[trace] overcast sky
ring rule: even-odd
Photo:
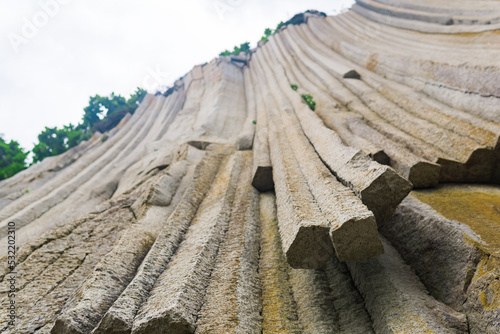
[[[0,133],[8,140],[13,139],[19,141],[24,148],[31,150],[39,133],[47,126],[52,127],[79,123],[91,94],[107,95],[113,92],[127,96],[139,86],[152,91],[157,85],[170,85],[174,80],[188,72],[194,65],[212,60],[222,51],[247,41],[254,47],[267,27],[274,28],[280,20],[286,21],[297,13],[309,9],[316,9],[331,15],[351,6],[353,0],[310,0],[306,1],[276,0],[184,0],[180,1],[126,0],[117,1],[89,0],[0,0]]]

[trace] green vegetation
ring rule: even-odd
[[[267,41],[270,36],[276,34],[283,25],[285,25],[285,24],[282,20],[277,26],[275,30],[269,29],[271,28],[266,28],[264,32],[264,34],[261,38],[262,41]]]
[[[113,93],[108,97],[96,95],[90,98],[88,106],[84,108],[84,114],[81,126],[87,130],[87,129],[95,131],[105,132],[116,126],[123,117],[128,113],[134,114],[133,113],[147,92],[139,87],[128,99]],[[102,116],[105,111],[105,115],[103,118]]]
[[[281,27],[285,25],[286,24],[282,21],[280,21],[280,22],[277,26],[274,32],[274,33],[278,32]]]
[[[241,46],[235,46],[232,51],[226,50],[220,53],[219,56],[221,57],[233,55],[237,55],[243,52],[248,54],[250,51],[250,44],[251,43],[248,42],[244,43],[239,45]],[[282,20],[277,26],[275,30],[268,28],[265,29],[264,34],[261,38],[262,41],[267,41],[270,36],[273,35],[278,32],[281,27],[286,24]]]
[[[240,55],[239,54],[242,52],[246,53],[247,55],[250,51],[250,43],[249,42],[243,43],[238,47],[239,46],[235,46],[232,52],[228,50],[224,50],[226,51],[220,53],[219,56]]]
[[[63,129],[45,127],[45,128],[38,136],[38,142],[34,147],[32,151],[34,155],[33,159],[33,163],[43,160],[43,158],[60,154],[77,145],[83,140],[87,138],[81,130],[71,124],[68,126],[63,126]]]
[[[263,41],[267,41],[268,40],[268,36],[269,38],[273,33],[272,29],[266,28],[264,32],[264,36],[261,37],[262,42]]]
[[[256,124],[256,120],[253,120],[252,123],[255,124]]]
[[[18,142],[13,140],[6,142],[0,134],[0,180],[2,180],[10,177],[26,168],[25,160],[29,152],[24,152],[23,148],[21,148]]]
[[[315,110],[316,102],[314,101],[312,96],[307,94],[306,94],[301,95],[301,96],[305,102],[306,102],[310,109],[314,111]]]
[[[84,113],[81,123],[75,126],[71,124],[60,129],[56,127],[52,128],[46,127],[38,136],[38,142],[33,149],[33,164],[42,161],[45,157],[57,155],[65,152],[71,148],[76,146],[83,141],[87,140],[97,131],[104,133],[115,127],[127,113],[133,114],[147,92],[139,87],[128,99],[113,93],[109,96],[103,96],[97,95],[90,97],[88,106],[84,108]]]
[[[263,35],[260,40],[266,42],[270,36],[274,35],[274,34],[278,33],[283,26],[292,25],[298,25],[305,22],[304,13],[301,13],[296,15],[291,19],[286,22],[280,21],[275,29],[266,28]],[[250,51],[249,42],[239,45],[241,47],[235,46],[233,51],[225,50],[218,55],[221,57],[232,55],[237,55],[241,52],[249,53]],[[313,10],[307,10],[306,13],[311,13],[325,17],[327,14]]]
[[[301,96],[304,101],[306,102],[310,109],[314,111],[315,109],[316,103],[313,98],[312,95],[308,94],[302,94]],[[290,84],[291,89],[292,89],[295,91],[299,90],[298,89],[298,85],[294,84]]]
[[[33,155],[33,164],[41,161],[46,157],[57,155],[65,152],[71,148],[90,138],[97,131],[103,133],[108,131],[115,127],[127,113],[133,114],[144,97],[147,92],[141,88],[137,88],[135,92],[127,99],[119,95],[113,93],[109,96],[102,97],[98,95],[90,97],[88,106],[84,108],[84,113],[81,124],[76,125],[70,124],[61,128],[55,127],[51,128],[47,127],[38,135],[38,142],[34,147],[32,151]],[[12,140],[8,143],[0,136],[0,180],[8,178],[21,171],[27,167],[26,159],[30,151],[26,152],[20,146],[17,141]],[[105,142],[109,137],[105,135],[101,138],[101,142]]]

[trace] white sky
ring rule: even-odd
[[[79,122],[90,95],[108,95],[113,92],[127,97],[137,86],[152,89],[159,84],[168,85],[191,69],[194,65],[212,60],[222,51],[247,41],[254,47],[266,28],[275,28],[278,22],[287,20],[297,13],[309,9],[316,9],[332,15],[341,9],[350,7],[354,0],[310,0],[306,1],[286,0],[183,0],[176,1],[130,0],[112,1],[92,0],[0,0],[0,132],[6,140],[15,139],[27,150],[31,150],[39,133],[45,128]],[[30,24],[35,24],[34,30],[29,28]]]

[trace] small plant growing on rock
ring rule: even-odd
[[[261,37],[262,42],[263,41],[267,41],[268,39],[273,33],[272,29],[268,28],[266,28],[264,32],[264,36]]]
[[[224,56],[234,55],[238,55],[242,52],[246,53],[247,55],[250,51],[250,44],[251,43],[248,42],[240,44],[240,46],[236,46],[234,47],[232,52],[228,50],[226,50],[220,53],[219,56],[223,57]]]
[[[255,124],[256,124],[256,120],[253,120],[252,123]]]
[[[290,87],[295,91],[297,91],[298,87],[296,84],[291,84]]]
[[[282,21],[280,21],[280,22],[277,26],[274,32],[274,33],[278,32],[280,28],[284,25],[286,24]]]
[[[107,135],[103,135],[101,138],[101,142],[104,143],[108,138],[108,136]]]
[[[239,52],[243,52],[247,54],[250,52],[250,43],[248,42],[244,42],[246,43],[241,44],[239,48],[238,48],[239,50],[238,55],[239,53]],[[236,52],[236,48],[235,46],[235,50]]]
[[[310,109],[314,111],[315,109],[316,102],[314,101],[312,96],[308,94],[303,94],[301,96],[305,102],[306,102]]]

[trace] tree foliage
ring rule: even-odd
[[[69,149],[78,145],[82,141],[88,138],[79,126],[75,126],[69,123],[69,126],[64,126],[60,130],[56,127],[52,128],[46,127],[38,136],[38,142],[34,147],[32,151],[33,153],[33,163],[41,161],[46,157],[57,155],[63,153]]]
[[[0,180],[2,180],[10,177],[26,168],[26,164],[25,162],[28,152],[24,152],[23,148],[21,148],[18,142],[13,140],[6,142],[0,135]]]
[[[123,116],[127,113],[133,113],[145,95],[146,91],[138,87],[128,100],[120,95],[115,95],[113,91],[109,97],[97,95],[90,97],[88,106],[84,108],[84,115],[82,120],[82,124],[84,128],[92,129],[93,126],[107,117],[110,117],[115,114],[123,114]]]
[[[135,92],[127,99],[119,95],[113,93],[109,96],[103,96],[97,95],[90,97],[88,106],[84,107],[84,112],[81,123],[75,126],[71,124],[60,129],[56,127],[51,128],[47,127],[38,135],[38,142],[33,149],[33,163],[41,161],[46,157],[60,154],[88,139],[97,131],[103,133],[108,131],[115,127],[127,113],[133,114],[147,92],[141,88],[137,88]]]

